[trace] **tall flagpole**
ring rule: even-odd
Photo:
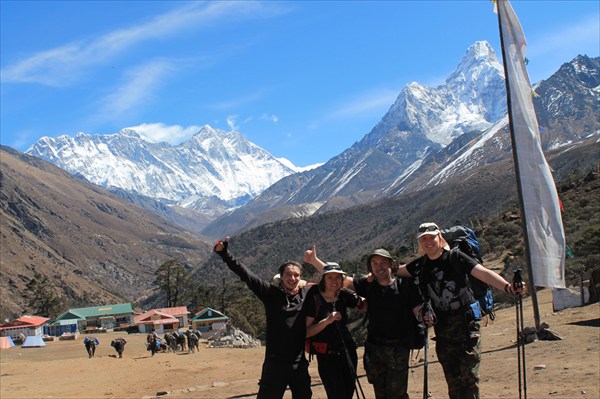
[[[513,158],[514,162],[516,178],[519,196],[519,203],[521,215],[521,222],[523,231],[528,274],[530,285],[530,292],[532,300],[535,326],[536,330],[540,330],[540,316],[537,295],[533,281],[533,271],[531,254],[529,242],[529,237],[525,211],[522,185],[520,171],[518,156],[517,158],[515,131],[513,123],[511,95],[510,85],[508,73],[507,56],[505,49],[504,37],[503,33],[500,7],[498,7],[498,19],[502,56],[504,69],[507,98],[507,105],[509,124],[509,128],[511,136]],[[495,0],[499,2],[503,0]]]

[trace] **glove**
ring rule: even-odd
[[[228,238],[230,237],[226,237],[224,240],[220,240],[215,243],[213,250],[218,253],[226,253],[228,248]],[[219,247],[222,246],[222,247],[219,251],[218,247]]]

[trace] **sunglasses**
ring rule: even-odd
[[[340,266],[336,264],[328,264],[323,267],[323,272],[334,271],[340,271],[342,270]]]
[[[430,226],[423,227],[419,227],[418,229],[418,233],[428,232],[439,231],[439,230],[438,226],[434,225],[430,225]]]

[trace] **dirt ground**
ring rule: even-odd
[[[264,349],[218,349],[202,347],[198,353],[159,353],[153,357],[145,350],[144,335],[119,333],[97,334],[100,341],[95,358],[88,360],[81,335],[77,341],[62,341],[48,342],[45,348],[22,348],[18,346],[0,351],[0,398],[149,398],[162,397],[170,399],[197,398],[242,398],[255,396]],[[542,290],[538,295],[541,321],[550,324],[550,330],[561,336],[564,340],[550,341],[538,341],[525,346],[527,398],[600,398],[600,306],[596,304],[552,313],[551,290]],[[497,311],[497,320],[483,329],[483,356],[481,368],[481,398],[518,398],[518,386],[515,309],[509,308]],[[447,397],[445,382],[431,340],[429,370],[429,390],[432,396],[438,399]],[[423,397],[423,350],[413,362],[409,379],[409,394],[414,399]],[[313,384],[313,398],[326,398],[318,376],[315,359],[310,367]],[[117,336],[123,336],[128,340],[123,358],[119,360],[109,342]],[[373,392],[359,360],[359,381],[367,398],[374,398]],[[534,325],[530,299],[525,301],[525,321],[528,326]],[[288,391],[285,398],[292,398]]]

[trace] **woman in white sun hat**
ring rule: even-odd
[[[355,387],[357,357],[356,346],[347,328],[347,308],[357,308],[361,302],[360,298],[353,292],[343,288],[347,275],[337,263],[328,262],[323,266],[320,282],[308,291],[304,307],[306,313],[307,339],[309,337],[310,353],[316,355],[319,375],[323,383],[328,399],[352,399]]]

